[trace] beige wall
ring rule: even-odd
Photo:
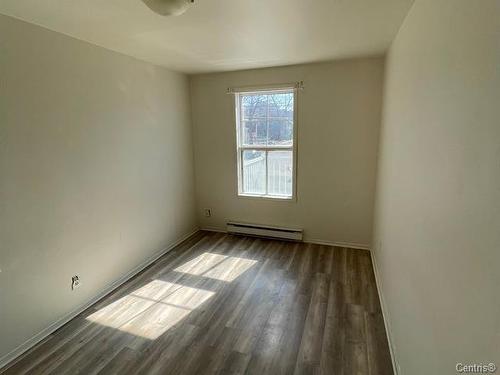
[[[234,220],[303,228],[307,239],[353,243],[369,245],[371,241],[374,190],[384,62],[382,58],[368,58],[327,63],[193,76],[191,80],[192,111],[194,135],[196,183],[199,221],[202,227],[224,229],[227,220]],[[296,202],[276,201],[237,197],[236,150],[234,110],[234,98],[226,93],[228,87],[285,83],[304,80],[305,90],[298,93],[298,153],[297,184],[298,198]],[[204,217],[203,208],[211,208],[213,216],[209,218]]]
[[[95,296],[104,288],[161,250],[195,229],[192,148],[189,107],[189,86],[187,77],[0,15],[0,335],[0,358],[55,321]],[[70,281],[73,274],[81,275],[83,286],[74,292],[70,291]]]
[[[388,54],[376,211],[376,226],[374,244],[379,276],[395,352],[403,374],[455,374],[455,363],[495,362],[500,367],[500,77],[500,2],[496,0],[416,0]]]

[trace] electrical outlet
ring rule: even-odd
[[[80,287],[81,285],[81,283],[78,275],[76,275],[72,277],[72,281],[71,286],[72,290],[74,290]]]
[[[205,208],[204,211],[205,217],[211,217],[212,213],[210,208]]]

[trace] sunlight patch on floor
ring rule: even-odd
[[[213,296],[214,292],[159,280],[154,280],[137,290],[119,299],[87,317],[91,321],[112,328],[153,340],[157,338]]]
[[[190,314],[194,310],[198,308],[213,296],[216,292],[203,289],[203,283],[206,279],[196,280],[196,276],[227,282],[233,281],[258,262],[254,260],[206,252],[178,267],[174,271],[184,274],[181,278],[175,279],[178,283],[165,281],[156,279],[88,316],[88,320],[102,325],[138,336],[153,340],[157,338]],[[194,278],[199,288],[182,285],[182,281],[185,277]]]
[[[223,281],[231,282],[252,267],[257,261],[240,257],[226,256],[218,254],[206,252],[179,267],[174,271],[211,278]]]

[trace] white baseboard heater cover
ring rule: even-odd
[[[273,238],[297,241],[302,241],[303,237],[303,233],[302,229],[295,229],[271,226],[257,224],[253,224],[236,222],[227,222],[227,232],[234,234],[239,234],[263,237]]]

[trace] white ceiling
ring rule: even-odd
[[[100,46],[179,71],[191,73],[221,71],[294,64],[360,56],[381,54],[387,49],[414,0],[195,0],[195,4],[183,15],[176,17],[163,17],[155,14],[139,0],[0,0],[0,12],[92,43]]]

